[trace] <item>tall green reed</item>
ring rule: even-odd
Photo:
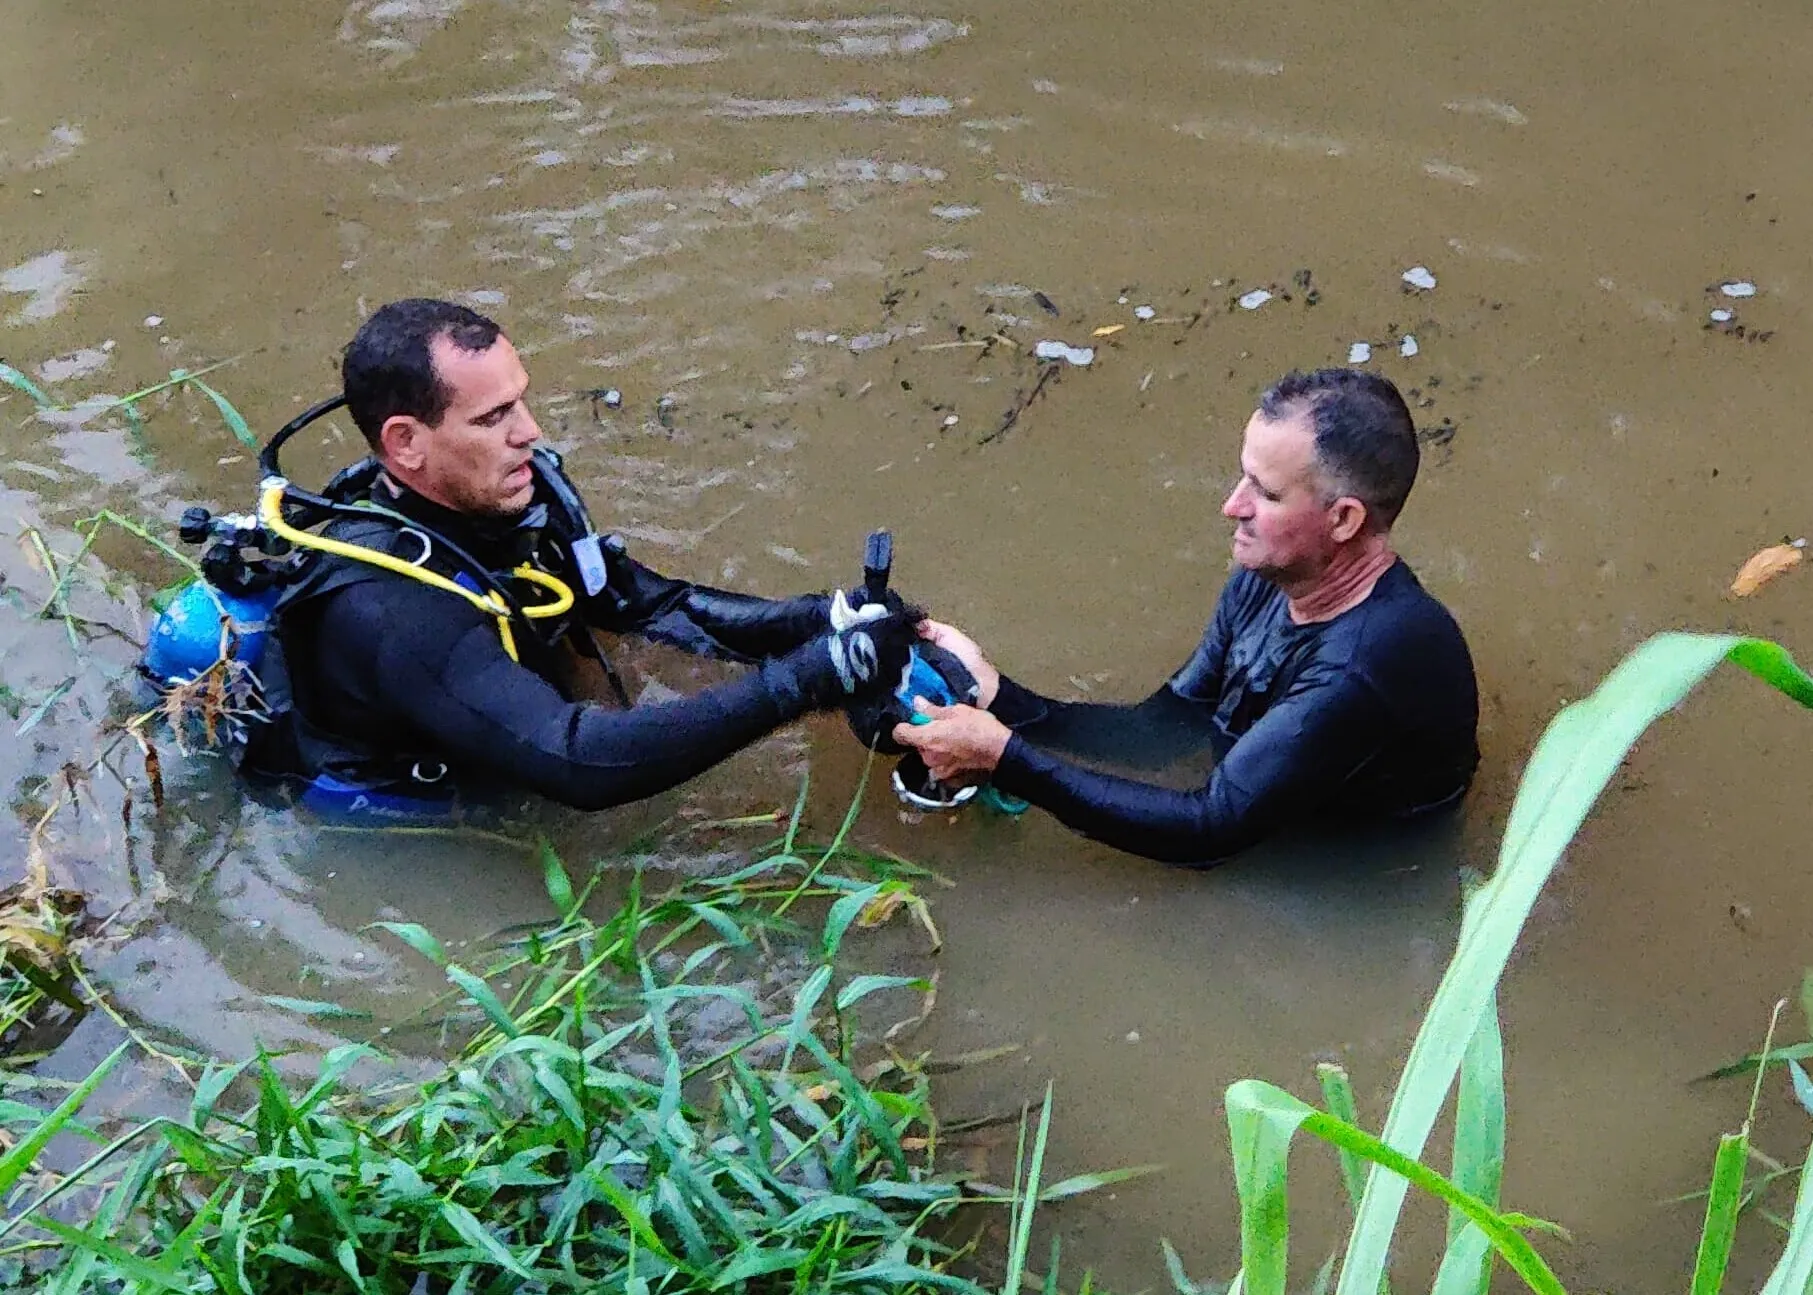
[[[1494,874],[1469,894],[1458,945],[1416,1036],[1380,1135],[1359,1128],[1345,1076],[1331,1066],[1322,1073],[1326,1110],[1313,1107],[1273,1084],[1245,1079],[1228,1088],[1226,1105],[1241,1207],[1242,1265],[1233,1286],[1249,1295],[1284,1295],[1291,1230],[1287,1205],[1288,1153],[1295,1133],[1305,1130],[1336,1147],[1354,1203],[1354,1220],[1339,1267],[1336,1295],[1375,1295],[1386,1288],[1388,1259],[1406,1194],[1413,1185],[1449,1205],[1448,1244],[1433,1287],[1437,1295],[1484,1295],[1495,1261],[1502,1260],[1530,1290],[1559,1294],[1564,1288],[1525,1233],[1560,1230],[1538,1218],[1502,1210],[1497,1202],[1504,1157],[1503,1061],[1495,1002],[1498,983],[1538,894],[1618,765],[1646,729],[1680,702],[1722,661],[1737,665],[1805,706],[1813,707],[1813,680],[1774,642],[1733,636],[1670,633],[1651,638],[1625,659],[1590,696],[1563,709],[1542,736],[1522,776]],[[1692,1290],[1711,1295],[1722,1283],[1733,1225],[1732,1165],[1741,1173],[1747,1146],[1747,1130],[1721,1145]],[[1813,1267],[1813,1177],[1805,1173],[1789,1238],[1767,1292],[1804,1291]],[[1458,1080],[1455,1135],[1448,1175],[1420,1163],[1427,1139]]]

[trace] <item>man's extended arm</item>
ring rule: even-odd
[[[1044,809],[1081,833],[1128,852],[1170,862],[1205,864],[1224,860],[1292,821],[1319,811],[1347,780],[1373,756],[1388,718],[1381,700],[1368,684],[1347,677],[1302,685],[1280,701],[1234,744],[1203,787],[1192,791],[1174,790],[1076,767],[1015,733],[1008,741],[993,775],[994,786]]]
[[[608,555],[609,582],[603,593],[587,601],[586,617],[595,627],[617,633],[631,632],[693,652],[749,663],[783,655],[829,630],[830,596],[814,593],[780,600],[730,592],[662,575],[619,550]]]
[[[741,677],[680,700],[617,711],[593,704],[568,702],[547,682],[506,656],[491,618],[437,591],[402,581],[373,581],[337,594],[324,615],[320,640],[363,677],[355,681],[372,709],[400,726],[399,741],[417,743],[454,767],[498,783],[522,787],[578,809],[600,809],[648,796],[684,782],[804,712],[846,699],[829,653],[815,643],[768,662]]]

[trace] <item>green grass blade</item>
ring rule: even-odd
[[[1242,1271],[1245,1288],[1255,1295],[1284,1295],[1289,1227],[1286,1188],[1290,1142],[1300,1128],[1337,1147],[1346,1147],[1375,1165],[1369,1192],[1385,1176],[1415,1186],[1458,1209],[1485,1234],[1493,1247],[1537,1295],[1566,1295],[1562,1285],[1525,1237],[1491,1206],[1459,1188],[1437,1172],[1408,1157],[1363,1130],[1303,1102],[1273,1084],[1243,1079],[1228,1088],[1226,1106],[1242,1215]]]
[[[517,1023],[495,993],[483,979],[459,966],[450,964],[445,969],[446,978],[482,1010],[495,1026],[511,1038],[520,1037],[521,1031]]]
[[[1316,1070],[1326,1106],[1330,1113],[1352,1125],[1360,1127],[1351,1080],[1344,1068],[1333,1063],[1319,1063]],[[1357,1210],[1364,1192],[1366,1171],[1362,1159],[1343,1148],[1339,1153],[1339,1161],[1345,1186],[1352,1206]]]
[[[1458,1187],[1494,1207],[1498,1207],[1505,1160],[1506,1117],[1503,1072],[1504,1061],[1496,994],[1489,1001],[1463,1057],[1458,1089],[1450,1176]],[[1451,1211],[1447,1238],[1451,1243],[1469,1222],[1457,1211]]]
[[[1738,1133],[1722,1135],[1716,1155],[1703,1228],[1697,1252],[1690,1295],[1720,1295],[1735,1235],[1748,1157],[1748,1128]]]
[[[131,1046],[128,1042],[120,1045],[97,1065],[80,1085],[69,1093],[65,1099],[0,1159],[0,1199],[4,1198],[22,1174],[28,1170],[44,1147],[77,1113]]]
[[[1728,1078],[1753,1071],[1760,1065],[1778,1064],[1798,1060],[1813,1059],[1813,1041],[1766,1050],[1761,1053],[1750,1054],[1742,1059],[1696,1077],[1693,1082],[1704,1082]]]
[[[1168,1275],[1178,1295],[1203,1295],[1204,1287],[1187,1276],[1180,1256],[1168,1238],[1160,1237],[1160,1244]]]
[[[930,989],[930,982],[923,978],[892,975],[864,974],[852,978],[838,993],[835,1000],[837,1010],[843,1011],[873,993],[892,988],[911,988],[923,993]]]
[[[1813,1080],[1799,1063],[1791,1060],[1787,1064],[1791,1080],[1792,1090],[1797,1101],[1808,1114],[1813,1114]]]
[[[367,1010],[347,1008],[341,1005],[325,1001],[300,999],[279,995],[263,995],[262,1001],[279,1009],[310,1018],[360,1020],[372,1020],[372,1013]]]
[[[527,1281],[534,1281],[534,1274],[478,1220],[468,1208],[456,1202],[443,1201],[440,1206],[440,1215],[466,1243],[485,1255],[497,1266]]]
[[[55,402],[39,387],[20,371],[0,361],[0,383],[14,388],[27,396],[40,409],[55,408]]]
[[[1038,1195],[1038,1202],[1043,1204],[1095,1191],[1162,1171],[1166,1167],[1161,1164],[1143,1164],[1111,1170],[1074,1175],[1044,1188]]]
[[[790,1069],[795,1052],[805,1041],[811,1030],[811,1015],[832,980],[831,966],[823,965],[818,968],[797,993],[786,1037],[786,1046],[780,1068],[783,1074]]]
[[[190,384],[201,391],[213,402],[230,431],[241,444],[247,448],[257,450],[260,446],[259,439],[250,429],[245,418],[229,400],[213,387],[197,379],[190,379]]]
[[[439,940],[419,924],[383,921],[370,924],[375,928],[385,930],[396,936],[425,957],[439,966],[446,967],[451,960]]]
[[[92,1252],[118,1273],[154,1289],[182,1292],[190,1290],[190,1283],[186,1277],[165,1269],[129,1252],[111,1240],[82,1230],[47,1216],[40,1216],[33,1219],[34,1224],[54,1234],[70,1245]]]
[[[1032,1222],[1039,1195],[1039,1187],[1048,1140],[1053,1100],[1053,1086],[1048,1082],[1024,1182],[1016,1184],[1016,1197],[1010,1230],[1008,1267],[1001,1295],[1020,1295],[1031,1238]]]
[[[544,839],[541,843],[541,858],[544,874],[544,883],[554,907],[564,920],[570,916],[576,906],[575,894],[564,864],[549,842]]]
[[[1462,937],[1414,1042],[1384,1127],[1383,1143],[1412,1159],[1420,1155],[1529,913],[1555,865],[1626,754],[1647,728],[1679,703],[1721,662],[1731,661],[1806,706],[1813,707],[1813,682],[1778,644],[1739,636],[1668,633],[1650,638],[1618,665],[1589,697],[1564,708],[1541,737],[1524,772],[1502,842],[1498,866],[1477,894],[1478,918]],[[1371,1172],[1341,1268],[1337,1295],[1375,1295],[1382,1279],[1408,1184],[1390,1175]]]
[[[1476,1225],[1468,1220],[1457,1235],[1450,1240],[1431,1290],[1431,1295],[1485,1295],[1489,1288],[1490,1270],[1486,1263],[1492,1252],[1489,1240]]]
[[[822,944],[824,958],[828,963],[836,958],[847,930],[864,908],[880,894],[882,886],[877,884],[843,895],[832,906],[827,915]]]
[[[1761,1291],[1761,1295],[1803,1295],[1813,1284],[1813,1148],[1810,1148],[1802,1172],[1788,1238],[1776,1266]]]
[[[1306,1295],[1328,1295],[1333,1283],[1333,1275],[1339,1255],[1331,1254],[1319,1270],[1308,1288]]]

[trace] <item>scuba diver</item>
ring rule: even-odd
[[[259,784],[299,790],[302,804],[399,818],[438,817],[449,807],[523,790],[587,811],[651,796],[685,781],[806,712],[871,705],[899,687],[912,659],[919,615],[894,594],[853,606],[844,591],[771,601],[665,577],[629,556],[620,538],[598,534],[524,400],[530,381],[514,347],[495,322],[458,304],[417,298],[385,305],[365,321],[342,355],[343,396],[313,408],[281,431],[260,456],[264,475],[257,518],[185,515],[185,539],[212,539],[198,583],[154,630],[141,672],[166,689],[216,657],[211,643],[185,673],[180,645],[186,624],[231,621],[242,658],[253,647],[265,714],[241,726],[238,765]],[[754,667],[744,675],[677,701],[632,706],[591,631],[631,634]],[[277,458],[284,439],[343,403],[373,452],[314,496],[284,479]],[[574,699],[575,657],[603,666],[623,708]]]
[[[1231,554],[1238,569],[1225,586],[1203,638],[1188,662],[1146,700],[1132,705],[1060,702],[1045,698],[1001,675],[971,639],[948,625],[928,624],[926,637],[961,660],[978,683],[976,705],[922,706],[918,723],[897,725],[894,738],[917,749],[934,777],[953,783],[989,776],[995,788],[1044,809],[1075,830],[1119,849],[1158,860],[1202,865],[1221,861],[1290,824],[1418,819],[1462,800],[1478,767],[1476,677],[1468,647],[1455,621],[1394,552],[1390,531],[1415,481],[1420,453],[1411,414],[1393,383],[1358,369],[1289,374],[1265,393],[1245,430],[1240,476],[1221,511],[1236,523]],[[1081,766],[1063,757],[1153,766],[1206,744],[1216,764],[1205,786],[1178,791]]]

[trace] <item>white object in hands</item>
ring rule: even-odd
[[[839,633],[858,625],[872,622],[887,617],[889,609],[882,603],[866,603],[853,608],[845,591],[837,590],[833,596],[830,609],[830,622],[833,631]]]

